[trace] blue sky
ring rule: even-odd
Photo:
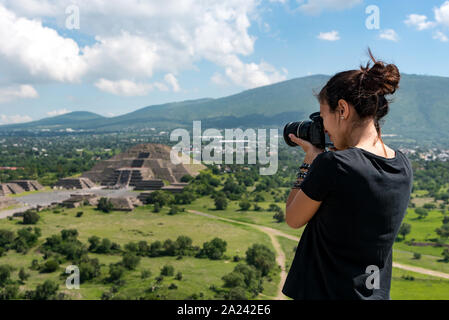
[[[339,71],[356,68],[367,61],[367,46],[371,48],[376,57],[396,64],[403,73],[434,75],[449,77],[447,62],[449,50],[449,1],[394,0],[386,1],[340,0],[250,0],[207,1],[179,0],[154,1],[82,0],[75,1],[57,0],[0,0],[0,124],[29,121],[73,111],[85,110],[108,116],[124,114],[149,105],[207,97],[221,97],[237,93],[250,88],[313,74],[333,74]],[[366,28],[366,20],[372,16],[365,11],[371,4],[378,8],[379,28],[370,29]]]

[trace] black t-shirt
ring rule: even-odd
[[[324,152],[318,155],[311,165],[308,175],[301,184],[301,188],[306,195],[317,201],[322,201],[318,210],[306,226],[298,246],[282,292],[289,297],[296,299],[390,299],[390,290],[392,267],[392,247],[407,208],[411,194],[413,174],[410,162],[402,152],[395,150],[395,157],[390,159],[379,156],[360,148],[352,147],[344,150]],[[377,274],[371,273],[378,268]]]

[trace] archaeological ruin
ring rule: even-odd
[[[87,178],[96,183],[104,186],[117,187],[122,187],[133,186],[135,190],[156,190],[169,187],[168,190],[174,192],[181,191],[184,185],[179,182],[184,175],[196,176],[205,166],[201,164],[173,164],[170,158],[170,153],[171,147],[163,144],[141,144],[132,147],[125,152],[115,156],[110,159],[102,161],[97,164],[89,171],[84,173],[82,177]],[[168,181],[172,185],[164,187],[164,180]]]

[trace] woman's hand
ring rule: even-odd
[[[318,148],[309,142],[305,140],[301,139],[297,137],[293,134],[289,134],[289,138],[298,145],[302,147],[302,148],[306,154],[305,159],[304,157],[304,162],[311,164],[318,154],[319,154],[325,151],[324,150]]]

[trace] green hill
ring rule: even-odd
[[[306,119],[311,112],[318,111],[319,106],[312,92],[318,92],[330,77],[325,75],[315,75],[289,80],[249,90],[233,95],[217,99],[207,98],[149,106],[121,116],[107,118],[88,112],[75,112],[56,117],[20,124],[0,126],[0,131],[12,131],[73,128],[94,131],[114,131],[131,130],[154,127],[164,131],[178,127],[192,128],[192,120],[202,120],[202,128],[211,127],[221,128],[230,127],[255,127],[269,126],[282,127],[287,121]],[[383,134],[397,134],[399,139],[418,142],[429,141],[436,142],[449,140],[449,133],[447,129],[449,122],[449,78],[444,77],[402,74],[400,88],[394,96],[383,127]]]

